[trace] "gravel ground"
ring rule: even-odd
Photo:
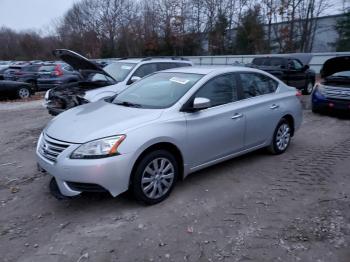
[[[50,195],[48,188],[50,176],[36,171],[34,152],[37,137],[44,126],[51,118],[41,106],[40,101],[28,102],[17,106],[0,104],[0,151],[0,252],[2,261],[64,262],[69,261],[168,261],[311,261],[319,262],[350,261],[350,128],[350,121],[331,117],[311,114],[307,96],[304,100],[304,123],[294,138],[288,151],[284,155],[272,156],[261,150],[192,174],[184,181],[179,182],[169,199],[155,206],[146,207],[138,204],[126,194],[113,199],[107,194],[86,194],[74,200],[59,201]]]

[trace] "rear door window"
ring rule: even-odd
[[[240,78],[240,81],[243,93],[243,98],[249,98],[258,96],[268,94],[275,92],[278,86],[278,82],[271,78],[263,74],[246,72],[248,73],[241,73],[239,74]]]
[[[154,72],[158,71],[157,64],[155,63],[148,63],[150,64],[145,64],[140,66],[135,72],[133,75],[133,76],[137,76],[141,78],[142,78],[148,75],[153,73]]]

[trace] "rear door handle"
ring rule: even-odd
[[[270,109],[275,109],[279,108],[279,105],[275,104],[274,104],[270,106]]]
[[[233,114],[235,115],[230,118],[232,119],[238,119],[243,117],[243,114],[237,113],[235,114]]]

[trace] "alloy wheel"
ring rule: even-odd
[[[277,148],[281,151],[283,151],[287,148],[290,141],[291,133],[291,131],[289,125],[285,123],[283,123],[278,129],[276,137],[276,144]]]
[[[311,94],[313,90],[313,85],[310,81],[307,86],[307,94]]]
[[[20,88],[18,92],[18,96],[22,99],[24,98],[28,98],[30,95],[30,93],[28,89],[26,88]]]
[[[175,169],[173,165],[169,159],[163,157],[157,158],[151,161],[146,167],[143,172],[141,182],[142,191],[148,198],[155,199],[161,198],[163,196],[169,191],[172,186],[174,182],[175,173]]]

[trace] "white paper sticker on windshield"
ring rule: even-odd
[[[178,83],[183,85],[187,84],[190,80],[177,77],[171,77],[173,78],[169,79],[170,81]]]
[[[133,67],[125,65],[124,65],[123,64],[121,68],[125,70],[129,70]]]

